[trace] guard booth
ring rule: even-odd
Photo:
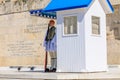
[[[111,13],[114,11],[114,10],[109,0],[51,0],[51,2],[47,5],[45,9],[41,10],[43,11],[37,10],[40,12],[47,12],[45,13],[53,12],[57,14],[57,72],[93,72],[106,71],[108,70],[107,65],[107,55],[106,36],[106,14]]]

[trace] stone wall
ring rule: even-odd
[[[49,2],[49,0],[1,0],[0,5],[0,15],[2,15],[3,13],[3,15],[17,12],[28,11],[34,9],[41,9],[45,7]]]
[[[109,1],[113,4],[111,5],[116,5],[120,4],[120,0],[111,0]]]
[[[108,63],[111,64],[120,64],[120,4],[118,5],[114,5],[114,10],[116,11],[112,14],[107,15],[107,39],[108,45],[107,43],[108,47]],[[116,1],[118,0],[113,0]]]
[[[44,63],[44,57],[45,51],[44,53],[43,43],[44,37],[47,27],[49,19],[42,18],[34,16],[30,16],[29,12],[23,12],[21,13],[17,13],[13,14],[5,15],[0,16],[0,23],[1,21],[0,28],[0,66],[20,65],[39,65]]]
[[[46,0],[27,0],[32,2],[25,2],[27,3],[23,5],[23,3],[19,4],[18,1],[16,4],[15,1],[11,2],[1,3],[0,6],[0,42],[0,66],[8,66],[25,65],[40,65],[44,63],[44,54],[45,54],[43,46],[43,41],[44,37],[48,24],[49,19],[41,18],[42,17],[31,16],[29,13],[29,9],[33,9],[42,8],[48,3],[45,2],[49,2]],[[30,6],[28,5],[33,4]]]

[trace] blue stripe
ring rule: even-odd
[[[56,12],[45,12],[41,9],[39,10],[33,10],[29,11],[31,15],[32,14],[35,14],[36,16],[36,14],[40,16],[43,15],[41,16],[45,17],[49,16],[50,18],[52,17],[54,17],[52,18],[57,17],[56,14]]]
[[[114,9],[111,4],[109,0],[107,0],[107,2],[112,12],[114,12]]]

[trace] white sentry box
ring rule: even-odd
[[[106,16],[105,12],[102,7],[99,1],[97,0],[96,0],[87,8],[81,8],[68,10],[62,11],[58,11],[57,14],[57,72],[94,72],[103,71],[107,71],[107,58],[106,35]],[[74,20],[72,24],[72,19]],[[74,30],[73,28],[74,26],[75,28]],[[77,21],[76,19],[77,17]],[[71,30],[73,29],[73,31]],[[75,30],[76,29],[78,30]]]
[[[107,13],[111,13],[114,11],[111,4],[110,4],[109,0],[76,0],[72,1],[68,0],[51,0],[51,1],[48,5],[43,11],[52,12],[56,12],[57,14],[57,72],[92,72],[107,71],[107,55],[106,36],[106,15]],[[64,2],[64,6],[63,4]]]

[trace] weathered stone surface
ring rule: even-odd
[[[29,12],[24,12],[20,13],[16,13],[14,14],[4,15],[0,16],[0,22],[3,22],[0,25],[0,66],[17,65],[38,65],[43,64],[44,60],[44,54],[45,54],[43,46],[43,42],[45,33],[48,25],[47,26],[48,22],[49,19],[42,18],[34,16],[30,16]]]
[[[48,5],[49,0],[26,0],[26,2],[22,2],[22,0],[12,0],[11,2],[4,0],[0,3],[0,39],[0,66],[8,66],[31,65],[40,65],[44,63],[44,56],[45,54],[43,46],[43,41],[46,30],[48,25],[47,26],[48,22],[49,19],[42,18],[34,16],[32,16],[29,14],[29,10],[32,9],[38,9],[43,8],[47,3]]]
[[[6,14],[11,13],[24,11],[28,11],[34,9],[41,9],[45,7],[49,2],[51,0],[1,0],[0,3],[0,14]]]
[[[115,5],[114,7],[115,11],[114,14],[111,14],[107,15],[107,39],[108,53],[108,64],[120,64],[120,3],[119,5]],[[120,2],[119,0],[113,0],[116,1]]]
[[[120,4],[120,0],[111,0],[109,1],[113,4],[111,5],[116,5]]]

